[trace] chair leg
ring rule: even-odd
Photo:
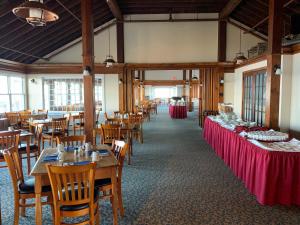
[[[117,192],[118,196],[118,201],[120,213],[121,216],[124,217],[124,210],[122,198],[122,192],[121,185],[118,181],[118,186],[117,184],[118,188]]]
[[[14,209],[14,225],[19,225],[19,210],[20,212],[19,198],[17,198],[16,200],[15,198]]]
[[[26,216],[26,207],[21,207],[21,216],[24,217]],[[27,204],[26,203],[26,199],[21,199],[22,206],[23,205]]]

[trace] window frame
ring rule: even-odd
[[[241,113],[243,121],[244,120],[255,122],[256,122],[258,126],[264,126],[266,121],[266,94],[267,72],[267,68],[265,67],[261,67],[263,68],[260,68],[244,72],[243,74],[242,87],[242,108]],[[249,96],[249,98],[250,102],[248,103],[251,111],[250,110],[250,115],[247,115],[245,119],[245,98],[246,92],[245,87],[247,80],[250,76],[251,78],[250,86],[251,88],[251,96]],[[256,81],[262,73],[265,77],[265,82],[259,83],[257,87],[257,85]],[[258,97],[257,97],[256,93],[257,88],[262,88],[262,95],[258,95]],[[261,112],[262,116],[258,116]],[[265,111],[263,113],[263,107]],[[257,90],[260,91],[260,89]],[[258,100],[259,102],[256,101]]]
[[[9,110],[7,111],[6,112],[21,111],[26,109],[27,107],[27,88],[26,84],[27,80],[25,76],[26,75],[18,74],[10,74],[0,73],[0,76],[3,76],[7,78],[7,84],[6,82],[7,88],[7,93],[0,93],[0,96],[8,96],[9,102]],[[21,78],[22,82],[22,92],[19,93],[15,92],[12,91],[12,88],[11,83],[12,85],[11,79],[14,78]],[[12,101],[13,96],[19,96],[23,97],[23,108],[21,108],[17,110],[13,110],[13,106]],[[5,113],[4,112],[0,112],[3,113]]]

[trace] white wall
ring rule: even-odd
[[[227,23],[227,53],[226,57],[227,61],[232,61],[236,56],[236,52],[237,54],[240,50],[240,29],[235,26],[231,24]],[[241,50],[247,58],[248,56],[248,50],[252,47],[256,46],[258,42],[265,42],[260,39],[249,33],[244,34],[244,31],[242,31],[241,46]]]
[[[296,54],[292,56],[293,58],[293,65],[292,70],[293,68],[292,83],[291,102],[291,110],[290,125],[290,129],[294,131],[300,132],[300,106],[299,102],[300,98],[300,90],[299,92],[300,84],[300,54]]]
[[[233,73],[225,73],[224,76],[224,102],[227,103],[232,103],[233,105],[235,93],[235,74]]]
[[[109,53],[109,31],[110,33],[110,53],[113,57],[115,59],[117,58],[116,35],[116,26],[114,25],[109,28],[101,32],[100,32],[94,36],[94,47],[95,63],[103,63],[103,62],[106,58],[106,57]],[[54,56],[50,58],[50,61],[39,60],[37,63],[82,63],[82,42],[79,42],[73,46]]]
[[[125,47],[125,60],[129,63],[158,63],[162,62],[166,63],[187,62],[208,62],[217,60],[218,44],[218,38],[217,34],[218,30],[218,22],[161,22],[163,23],[154,22],[152,23],[125,23],[124,29]]]
[[[118,74],[108,74],[104,76],[104,109],[107,113],[112,114],[114,110],[115,111],[118,111],[119,109],[119,81]]]
[[[282,71],[280,87],[280,93],[279,114],[279,126],[282,131],[288,131],[290,127],[291,104],[292,81],[293,69],[293,56],[291,55],[283,55],[281,65]]]
[[[234,81],[234,103],[233,101],[234,107],[234,111],[237,115],[241,116],[242,108],[242,93],[243,77],[243,73],[247,71],[257,69],[262,68],[267,66],[267,61],[265,60],[260,62],[241,67],[235,70]]]

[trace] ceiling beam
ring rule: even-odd
[[[60,0],[56,0],[58,3],[60,5],[71,15],[81,24],[82,23],[80,18],[79,20],[79,17],[75,15],[72,11],[63,4]]]
[[[256,28],[267,22],[269,20],[269,16],[266,17],[260,21],[252,27],[251,27],[251,31],[254,31],[255,29]],[[284,8],[288,7],[288,6],[294,2],[296,1],[294,0],[290,0],[284,4],[283,7]],[[250,31],[250,30],[248,31],[249,33]]]
[[[123,20],[123,16],[119,6],[117,2],[115,1],[117,0],[106,0],[107,3],[112,13],[117,20],[121,21]]]
[[[48,60],[48,59],[34,55],[24,52],[14,49],[5,47],[6,46],[1,46],[0,44],[0,48],[5,49],[5,50],[14,52],[27,56],[32,57],[38,59]]]
[[[229,17],[230,15],[237,7],[242,1],[243,0],[230,0],[222,10],[220,13],[220,19],[225,19]]]

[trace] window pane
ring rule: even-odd
[[[21,77],[10,77],[10,90],[12,94],[21,94],[25,93],[23,91],[23,78]]]
[[[10,110],[9,97],[9,96],[10,95],[0,95],[0,113],[7,112],[11,111]]]
[[[12,107],[12,111],[17,111],[24,110],[25,108],[24,95],[11,95],[11,101]]]
[[[1,86],[0,90],[0,94],[8,94],[7,78],[6,76],[0,76],[0,82]]]

